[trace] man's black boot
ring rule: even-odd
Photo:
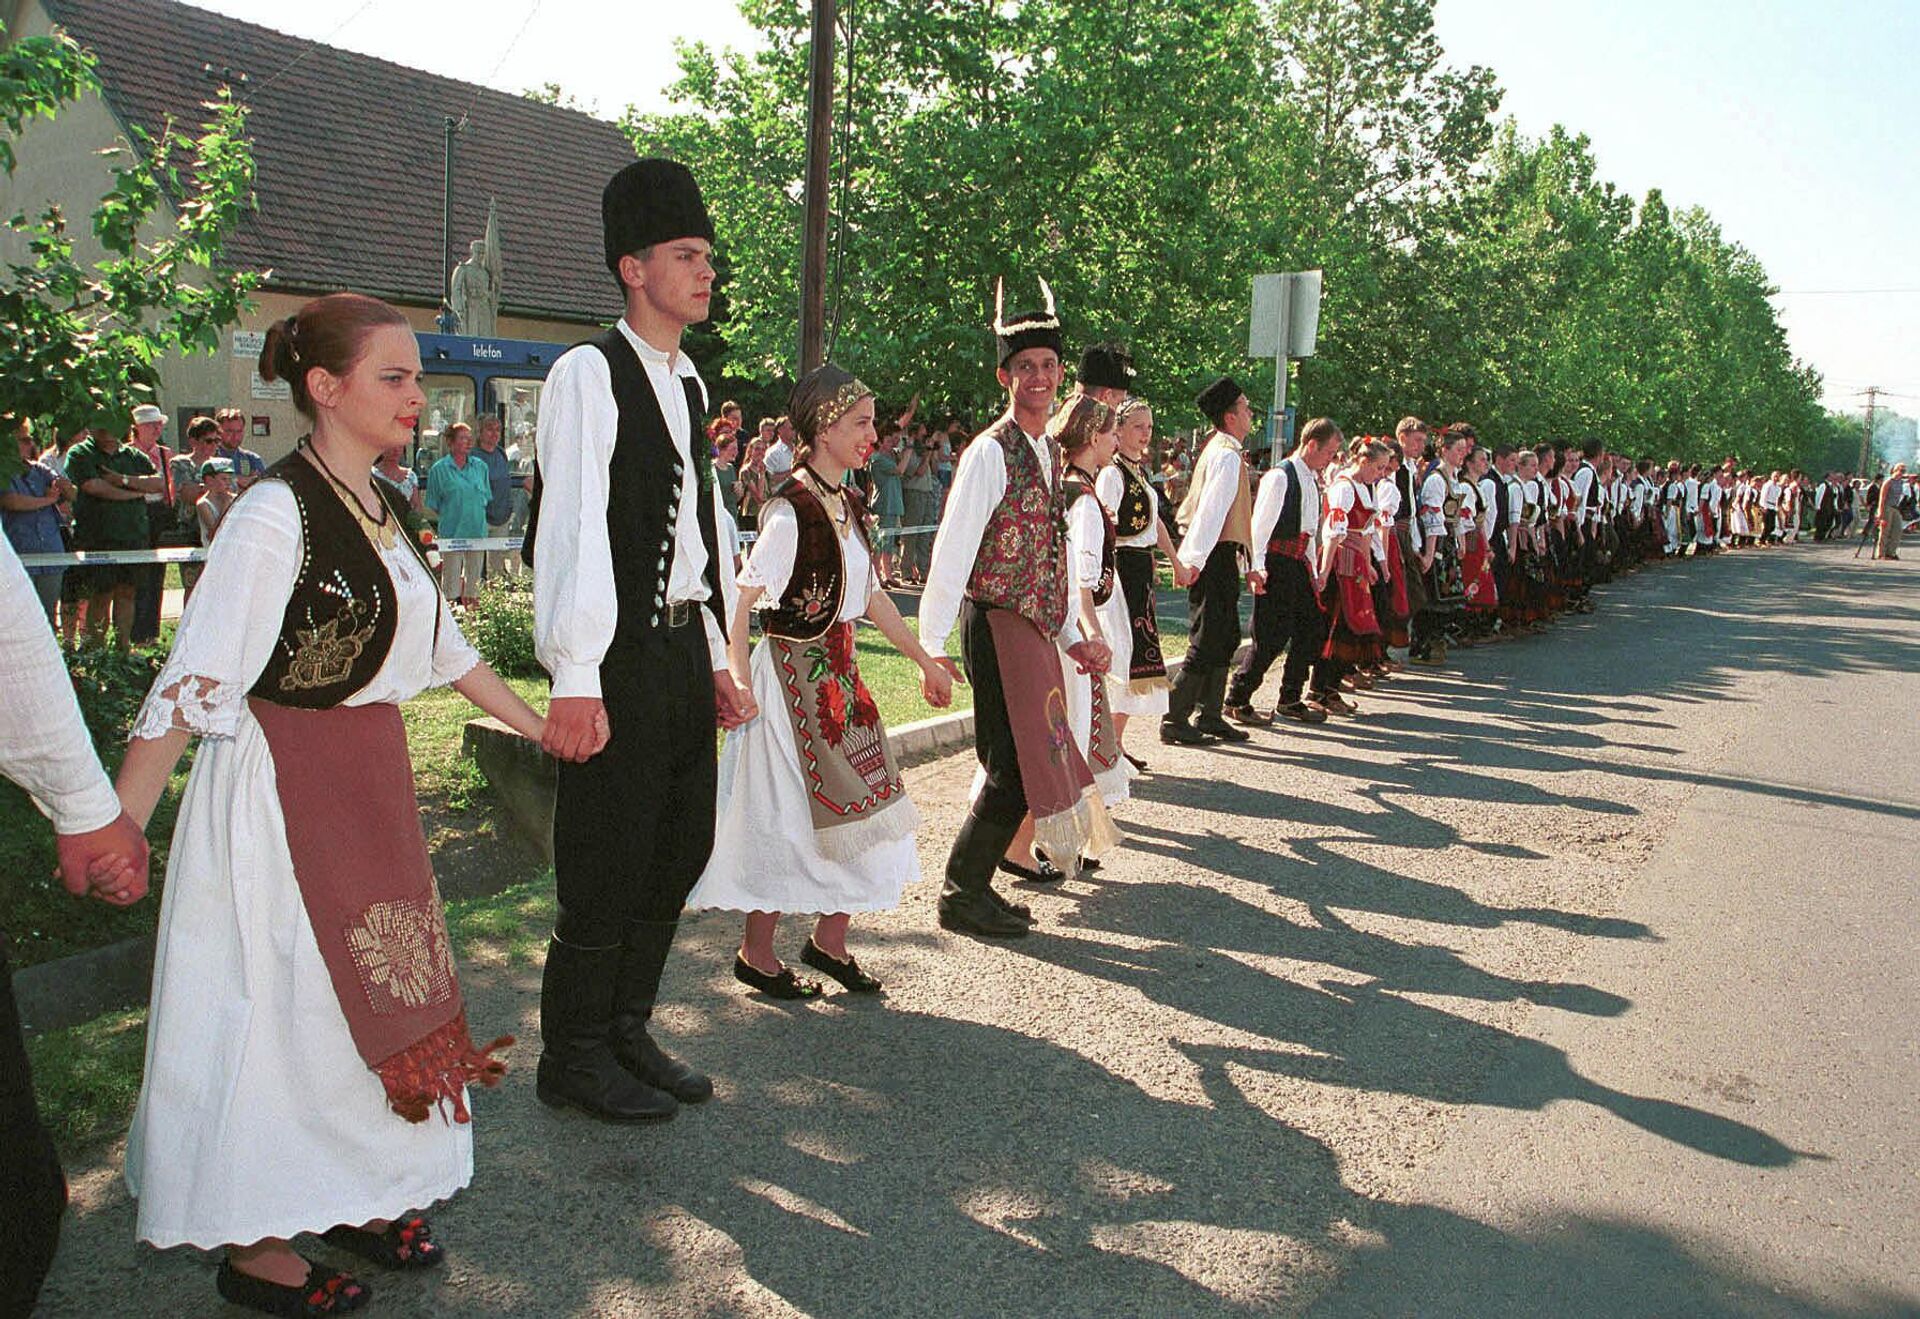
[[[991,878],[1019,828],[1018,820],[1009,826],[988,822],[969,812],[950,854],[938,907],[938,921],[945,929],[991,938],[1015,938],[1027,935],[1030,922],[1014,912],[992,891]]]
[[[709,1077],[670,1057],[651,1037],[648,1028],[667,956],[677,929],[676,921],[634,921],[627,926],[613,1005],[611,1044],[617,1061],[643,1083],[668,1093],[683,1104],[698,1104],[712,1097],[713,1087]]]
[[[636,1122],[672,1118],[680,1105],[670,1093],[641,1082],[618,1062],[609,1043],[613,996],[623,949],[618,945],[590,949],[565,942],[556,935],[550,940],[542,987],[541,1010],[542,1052],[536,1073],[536,1094],[542,1102],[555,1107],[574,1107],[607,1122]]]

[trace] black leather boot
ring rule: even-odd
[[[969,812],[950,854],[938,907],[938,921],[945,929],[991,938],[1016,938],[1028,934],[1029,921],[1014,912],[992,892],[991,877],[1020,826],[1017,820],[1011,826],[987,822]]]
[[[648,1028],[666,958],[677,929],[676,921],[636,921],[627,925],[614,998],[611,1038],[613,1052],[618,1062],[644,1084],[665,1091],[682,1104],[702,1103],[713,1095],[711,1079],[667,1055],[651,1037]]]
[[[1199,713],[1192,725],[1195,730],[1223,742],[1242,743],[1250,740],[1250,735],[1223,719],[1223,709],[1229,672],[1223,667],[1206,675],[1199,704]]]
[[[542,989],[541,1008],[542,1053],[537,1067],[536,1094],[542,1102],[555,1107],[574,1107],[604,1121],[634,1122],[670,1119],[679,1107],[674,1095],[636,1079],[615,1057],[609,1042],[615,984],[624,950],[619,946],[586,948],[564,942],[556,936],[550,939]]]

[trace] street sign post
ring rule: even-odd
[[[1287,374],[1290,359],[1314,356],[1323,280],[1321,270],[1255,276],[1253,281],[1249,345],[1250,357],[1274,357],[1276,374],[1275,395],[1273,407],[1275,457],[1279,454],[1283,433],[1290,437],[1292,427],[1281,420],[1291,416],[1286,404]]]

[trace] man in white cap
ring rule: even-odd
[[[146,507],[148,548],[158,548],[174,525],[173,450],[159,441],[168,420],[164,411],[153,404],[142,404],[133,409],[131,443],[152,462],[163,483],[160,489],[143,494]],[[138,566],[135,571],[135,592],[131,640],[142,645],[158,637],[165,568],[159,563]]]

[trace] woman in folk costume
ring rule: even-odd
[[[1397,475],[1405,459],[1398,445],[1391,445],[1387,464],[1374,488],[1379,545],[1381,549],[1381,577],[1374,587],[1375,612],[1387,647],[1404,647],[1410,645],[1412,612],[1402,546],[1396,532],[1402,498]],[[1401,666],[1383,657],[1375,677],[1391,673]]]
[[[1375,663],[1384,655],[1384,640],[1373,609],[1371,588],[1376,577],[1370,529],[1376,521],[1370,493],[1387,467],[1389,447],[1377,441],[1367,441],[1352,463],[1329,483],[1322,529],[1320,574],[1325,582],[1322,600],[1330,621],[1329,636],[1322,654],[1345,670]],[[1344,701],[1331,709],[1351,714],[1356,708]]]
[[[1130,395],[1116,407],[1116,450],[1113,462],[1099,472],[1095,492],[1116,526],[1115,570],[1118,581],[1116,619],[1125,625],[1106,629],[1106,639],[1114,654],[1107,682],[1116,735],[1130,764],[1144,772],[1145,763],[1124,751],[1124,731],[1130,715],[1161,716],[1167,711],[1169,682],[1160,644],[1155,607],[1155,549],[1171,560],[1176,588],[1188,586],[1193,575],[1179,559],[1146,469],[1153,436],[1153,413],[1146,401]]]
[[[227,513],[168,659],[136,721],[118,785],[130,815],[147,821],[189,737],[203,738],[179,812],[161,913],[143,1087],[129,1138],[124,1174],[139,1203],[137,1235],[158,1246],[227,1247],[216,1283],[226,1299],[270,1313],[312,1314],[359,1309],[371,1291],[348,1276],[295,1254],[287,1240],[304,1231],[389,1268],[427,1268],[443,1258],[418,1210],[465,1187],[473,1172],[466,1085],[495,1083],[504,1066],[471,1038],[422,829],[399,704],[426,687],[447,684],[536,742],[545,724],[467,645],[404,526],[405,502],[370,475],[383,450],[409,439],[425,402],[417,344],[405,317],[382,301],[344,292],[316,300],[269,330],[259,367],[263,379],[284,380],[315,430]]]
[[[1490,533],[1494,513],[1491,505],[1489,481],[1490,455],[1485,447],[1476,447],[1469,456],[1456,492],[1461,501],[1462,575],[1469,629],[1483,635],[1490,631],[1499,603],[1497,585],[1493,569]]]
[[[855,650],[855,622],[865,616],[922,671],[922,694],[936,708],[951,703],[952,674],[924,651],[879,583],[864,521],[864,505],[847,477],[865,463],[876,443],[874,393],[849,373],[829,363],[807,374],[796,384],[787,410],[796,431],[797,467],[759,513],[759,537],[739,579],[740,592],[730,626],[729,658],[736,687],[752,692],[754,717],[728,734],[719,765],[719,809],[713,853],[686,905],[692,909],[722,909],[747,913],[733,974],[743,983],[781,1000],[817,997],[821,985],[799,977],[773,952],[774,933],[782,911],[818,914],[800,960],[856,993],[875,993],[882,985],[860,967],[845,945],[851,914],[897,908],[906,885],[920,878],[915,833],[919,820],[890,752],[876,705],[860,677]],[[762,604],[763,641],[749,656],[752,609]]]
[[[1085,395],[1076,395],[1052,418],[1047,432],[1059,445],[1064,459],[1063,492],[1066,504],[1069,573],[1069,603],[1079,617],[1081,635],[1105,640],[1117,656],[1122,647],[1112,639],[1129,635],[1131,627],[1123,595],[1117,584],[1116,527],[1096,488],[1114,456],[1116,440],[1114,409]],[[1102,676],[1083,673],[1063,651],[1063,672],[1070,725],[1106,805],[1110,808],[1129,799],[1132,768],[1120,752],[1117,723],[1109,707],[1109,685]]]
[[[1548,575],[1544,533],[1545,514],[1542,485],[1538,473],[1538,457],[1534,451],[1522,448],[1517,455],[1513,501],[1514,578],[1517,588],[1513,619],[1521,628],[1537,628],[1549,615],[1547,600]]]

